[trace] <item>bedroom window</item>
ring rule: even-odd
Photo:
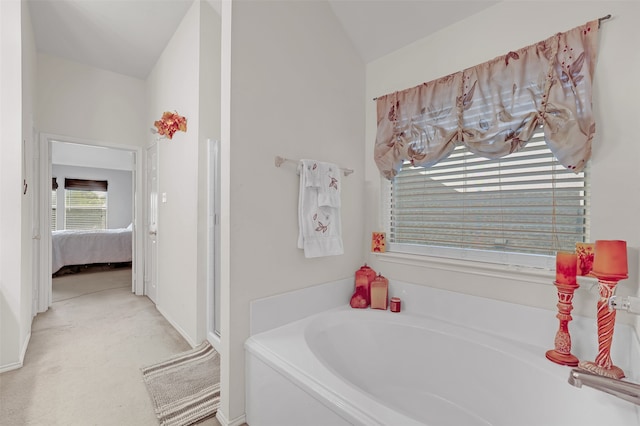
[[[103,181],[76,179],[65,179],[65,229],[86,230],[107,228],[107,181]]]
[[[546,259],[558,250],[574,251],[576,242],[587,241],[589,228],[589,197],[588,166],[578,174],[561,166],[544,141],[544,136],[542,132],[534,135],[524,149],[499,159],[492,160],[474,155],[464,146],[458,146],[450,156],[430,168],[414,167],[407,161],[392,181],[383,179],[383,212],[390,251],[532,266],[544,266]]]
[[[56,190],[52,190],[51,197],[51,230],[53,231],[57,230],[57,192]]]
[[[57,178],[53,177],[52,180],[51,204],[51,231],[57,230],[57,190],[58,186],[57,182]]]

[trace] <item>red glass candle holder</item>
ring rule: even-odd
[[[401,311],[401,302],[400,298],[396,297],[392,297],[390,300],[390,308],[391,312],[397,313]]]
[[[623,370],[612,363],[610,353],[615,323],[616,311],[609,306],[609,299],[614,295],[617,283],[622,279],[628,278],[626,242],[615,240],[601,240],[596,241],[592,274],[598,279],[600,299],[597,304],[598,350],[595,362],[583,361],[579,363],[579,367],[599,375],[617,379],[625,377]]]
[[[356,293],[363,295],[366,301],[366,306],[368,307],[371,301],[370,296],[370,287],[371,283],[376,276],[376,272],[365,263],[360,269],[356,271],[355,276],[355,289]]]
[[[578,366],[579,362],[578,358],[571,354],[571,339],[567,324],[572,320],[570,313],[573,308],[572,301],[575,290],[580,286],[576,283],[560,283],[557,281],[554,283],[557,288],[558,302],[557,307],[559,312],[556,316],[559,320],[560,324],[554,340],[555,348],[546,352],[546,357],[550,360],[558,364],[570,366]]]
[[[612,378],[620,379],[626,376],[623,370],[613,364],[610,354],[614,330],[616,313],[615,309],[611,309],[608,302],[611,296],[615,295],[615,288],[618,282],[617,278],[597,276],[598,280],[600,298],[597,303],[597,320],[598,342],[598,353],[594,362],[588,361],[583,361],[579,363],[579,367],[596,374]]]

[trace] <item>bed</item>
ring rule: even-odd
[[[63,266],[131,262],[132,260],[132,229],[128,228],[97,230],[68,230],[52,231],[52,274],[56,274]]]

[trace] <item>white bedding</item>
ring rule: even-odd
[[[81,265],[97,263],[107,263],[128,262],[132,260],[132,231],[126,227],[119,229],[93,230],[68,230],[52,231],[52,275],[64,266],[71,265]]]

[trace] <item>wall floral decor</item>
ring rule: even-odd
[[[187,121],[185,117],[181,116],[176,112],[165,111],[160,120],[154,122],[154,125],[157,129],[158,134],[166,137],[171,139],[176,131],[180,131],[187,132]]]

